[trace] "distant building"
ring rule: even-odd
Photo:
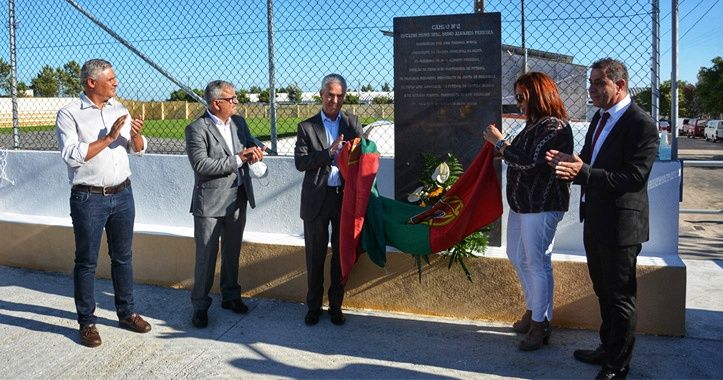
[[[527,49],[527,71],[537,71],[545,73],[554,79],[571,119],[586,120],[588,95],[586,86],[587,76],[587,66],[573,63],[574,57],[560,54],[531,49]],[[519,47],[502,44],[502,99],[503,113],[514,113],[517,109],[513,86],[516,79],[523,73],[524,57],[524,50]]]

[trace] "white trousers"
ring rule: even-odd
[[[563,211],[552,211],[536,213],[516,213],[510,209],[507,225],[507,255],[515,268],[522,286],[527,310],[532,310],[532,320],[541,322],[546,318],[552,321],[553,305],[554,283],[551,261],[551,254],[557,225],[564,215]]]

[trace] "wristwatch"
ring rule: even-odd
[[[504,145],[507,141],[507,140],[503,138],[503,139],[498,140],[494,145],[495,149],[499,151]]]

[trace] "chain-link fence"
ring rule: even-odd
[[[221,79],[232,81],[239,91],[239,113],[246,117],[254,135],[266,142],[275,134],[278,153],[291,154],[297,123],[319,111],[318,92],[322,76],[333,71],[345,76],[350,86],[345,109],[359,115],[364,125],[382,119],[393,121],[393,17],[424,15],[474,13],[475,0],[427,1],[295,1],[277,0],[270,4],[262,1],[152,0],[131,0],[124,2],[105,0],[13,0],[4,5],[5,15],[12,5],[15,24],[0,36],[0,96],[0,146],[39,150],[56,150],[54,128],[56,110],[79,95],[78,71],[83,62],[91,58],[105,58],[113,63],[120,83],[118,95],[134,116],[144,116],[150,153],[184,153],[183,130],[204,108],[182,92],[177,83],[201,91],[210,80]],[[621,59],[629,66],[631,87],[650,87],[652,24],[650,0],[619,0],[606,2],[604,7],[590,0],[484,1],[485,11],[502,13],[502,103],[506,130],[514,133],[524,122],[516,113],[512,85],[516,77],[525,70],[547,72],[557,81],[571,116],[582,133],[575,138],[580,146],[590,111],[587,95],[587,65],[605,55]],[[10,93],[10,36],[14,28],[18,86],[18,129],[14,131]],[[147,57],[147,62],[73,6],[73,2]],[[269,95],[270,77],[276,89],[275,118],[272,129]],[[395,140],[389,126],[375,131],[376,140]],[[167,72],[174,82],[155,69],[152,64]],[[268,41],[273,41],[271,60]]]

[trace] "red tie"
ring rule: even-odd
[[[602,117],[598,127],[595,132],[592,140],[591,151],[591,157],[592,155],[592,151],[594,150],[596,142],[599,136],[604,128],[606,123],[610,116],[609,112],[605,112]]]

